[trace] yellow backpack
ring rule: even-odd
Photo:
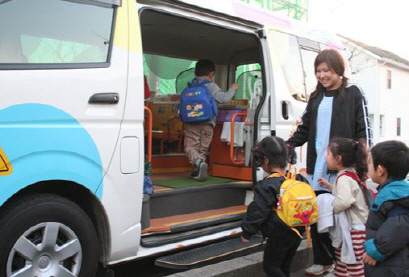
[[[315,192],[309,184],[295,179],[296,174],[288,174],[287,177],[278,173],[274,173],[267,178],[278,177],[285,177],[286,179],[281,185],[279,194],[276,212],[280,219],[281,219],[290,227],[308,226],[317,222],[318,218],[318,211]]]

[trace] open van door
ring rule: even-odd
[[[306,107],[310,94],[315,90],[316,81],[314,71],[314,60],[320,50],[319,43],[314,41],[278,31],[272,28],[267,30],[267,39],[269,44],[270,56],[272,68],[273,84],[272,84],[274,92],[271,96],[270,100],[271,110],[271,126],[272,134],[280,137],[286,140],[290,137],[292,130],[300,123],[300,119]],[[295,166],[300,170],[305,168],[305,163],[306,147],[302,146],[297,148],[298,164]]]

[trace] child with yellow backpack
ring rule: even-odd
[[[266,172],[270,175],[256,183],[254,187],[254,199],[248,207],[247,213],[242,222],[242,242],[248,242],[251,236],[261,231],[263,237],[267,238],[267,242],[264,250],[263,263],[264,272],[269,276],[290,276],[290,268],[292,260],[296,253],[301,241],[303,231],[305,227],[316,222],[318,217],[315,193],[304,177],[298,174],[293,176],[288,175],[286,170],[288,162],[295,163],[295,159],[291,159],[288,157],[295,157],[295,153],[289,154],[287,147],[283,139],[276,137],[266,137],[257,144],[253,151],[254,162]]]

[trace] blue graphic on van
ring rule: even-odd
[[[103,171],[101,159],[97,148],[91,136],[77,120],[65,112],[52,106],[40,104],[21,104],[8,107],[0,111],[0,146],[13,169],[12,174],[0,176],[0,205],[17,192],[23,188],[41,181],[54,180],[65,180],[75,182],[84,186],[92,192],[96,192],[103,178]],[[98,194],[98,198],[103,197],[101,188]]]

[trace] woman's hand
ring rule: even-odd
[[[370,256],[366,253],[363,254],[363,259],[364,263],[366,263],[372,266],[375,266],[377,263],[377,261],[375,260]]]
[[[326,188],[331,191],[332,191],[333,187],[333,185],[329,183],[326,179],[322,178],[320,178],[319,177],[318,182],[320,185],[321,186]]]
[[[296,123],[292,126],[289,136],[290,138],[294,136],[294,135],[297,130],[298,126],[301,122],[302,118],[300,116],[296,121]]]

